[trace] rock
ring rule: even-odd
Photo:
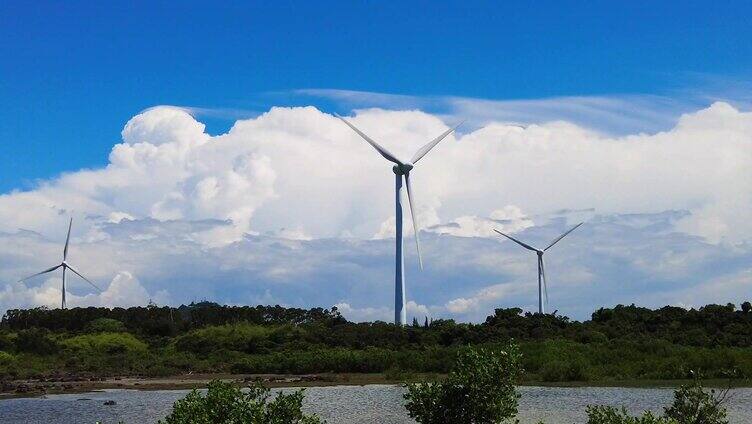
[[[116,402],[113,400],[108,400],[104,402],[104,405],[109,406],[116,405]]]
[[[29,385],[25,384],[18,384],[20,385],[16,386],[15,391],[18,393],[28,393],[31,391],[31,387]]]

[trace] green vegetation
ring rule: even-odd
[[[680,424],[676,421],[665,417],[655,416],[651,411],[645,411],[642,416],[634,417],[629,415],[625,408],[617,408],[609,406],[588,406],[587,411],[588,419],[587,424]]]
[[[314,415],[306,415],[301,412],[304,393],[302,389],[289,394],[278,393],[276,397],[270,401],[270,391],[259,384],[253,385],[245,392],[229,383],[216,380],[210,383],[205,396],[196,390],[191,391],[186,397],[175,402],[172,412],[159,424],[314,424],[323,423]]]
[[[655,416],[651,411],[645,411],[641,417],[631,417],[624,408],[619,409],[608,406],[589,406],[587,410],[588,418],[588,424],[729,424],[726,418],[727,412],[723,404],[730,389],[725,389],[718,392],[714,389],[708,390],[704,389],[699,379],[695,379],[691,384],[682,386],[674,392],[674,401],[671,406],[664,408],[664,416]]]
[[[516,423],[519,394],[515,386],[522,373],[520,351],[513,342],[501,349],[466,347],[459,350],[451,370],[445,379],[438,382],[428,381],[406,384],[405,407],[410,417],[422,424],[489,424]],[[173,411],[161,424],[235,424],[246,423],[313,424],[322,422],[315,416],[307,416],[302,413],[303,389],[287,395],[280,393],[269,403],[270,390],[257,383],[244,392],[230,383],[215,380],[210,383],[206,396],[195,390],[174,404]],[[660,417],[647,410],[640,416],[631,416],[624,407],[593,405],[587,407],[588,424],[728,424],[724,403],[730,388],[719,391],[704,389],[699,379],[695,378],[691,384],[681,386],[674,393],[674,401]]]
[[[425,424],[466,423],[501,423],[516,417],[519,395],[516,390],[515,385],[521,373],[520,355],[515,345],[511,345],[503,350],[492,350],[469,348],[461,350],[457,357],[455,366],[444,381],[436,382],[413,383],[406,386],[408,392],[403,396],[406,400],[405,406],[410,416],[420,423]]]
[[[173,308],[163,307],[46,309],[8,310],[0,324],[0,379],[69,375],[94,376],[131,375],[154,376],[178,375],[190,372],[213,373],[383,373],[398,378],[417,373],[446,374],[451,370],[455,356],[467,345],[490,350],[504,350],[512,339],[519,347],[525,382],[576,382],[609,383],[642,380],[675,380],[692,378],[691,370],[701,371],[706,378],[752,378],[752,309],[746,302],[740,311],[732,305],[709,305],[692,311],[670,306],[654,310],[632,306],[619,306],[594,312],[590,321],[578,322],[559,315],[522,314],[520,309],[498,309],[481,324],[457,323],[451,320],[415,320],[412,326],[402,327],[382,322],[348,323],[337,310],[284,308],[279,306],[235,307],[204,303]]]
[[[520,353],[513,343],[499,351],[469,347],[460,351],[452,370],[444,381],[406,384],[405,406],[410,416],[422,424],[454,423],[459,424],[488,424],[516,422],[519,395],[515,386],[522,371],[520,365]],[[664,409],[663,415],[658,416],[648,411],[637,417],[631,416],[624,407],[616,408],[611,406],[593,405],[587,407],[588,424],[728,424],[724,404],[730,388],[719,391],[704,389],[699,378],[695,378],[691,384],[681,386],[674,393],[674,402]]]

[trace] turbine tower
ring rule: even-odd
[[[374,148],[382,157],[395,164],[392,169],[395,175],[395,200],[396,204],[395,215],[396,219],[395,272],[395,324],[403,326],[407,324],[405,305],[404,257],[403,246],[403,212],[401,196],[403,185],[403,176],[407,191],[407,195],[413,223],[417,252],[421,270],[423,266],[419,240],[419,231],[410,180],[410,173],[417,162],[442,140],[456,129],[461,123],[445,132],[419,149],[409,161],[402,161],[338,114],[337,117],[347,125]]]
[[[83,279],[99,291],[101,292],[101,289],[88,279],[82,275],[69,264],[67,262],[67,257],[70,237],[72,224],[72,219],[71,217],[69,224],[66,240],[63,252],[63,259],[61,263],[55,266],[40,272],[21,279],[19,282],[23,282],[33,277],[51,272],[62,267],[62,309],[66,309],[66,270],[69,270]]]
[[[499,231],[494,228],[494,231],[518,244],[524,248],[537,253],[538,279],[538,295],[539,313],[543,314],[545,312],[542,295],[545,292],[546,305],[548,305],[548,297],[545,270],[543,256],[545,252],[574,230],[584,223],[581,222],[555,239],[544,249],[538,249],[527,244]]]

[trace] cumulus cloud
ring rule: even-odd
[[[394,308],[385,306],[379,307],[368,307],[356,308],[345,302],[341,302],[334,305],[345,318],[352,321],[361,322],[371,322],[376,321],[393,322],[394,318]],[[405,305],[406,313],[410,320],[414,318],[418,319],[431,318],[435,315],[428,306],[419,304],[414,301],[407,301]]]
[[[428,231],[462,237],[492,237],[497,235],[496,230],[508,233],[514,233],[533,226],[534,224],[530,217],[526,216],[519,207],[508,205],[506,207],[492,211],[489,217],[467,216],[461,216],[456,218],[447,224],[437,225],[429,228]]]
[[[80,287],[71,292],[71,285],[76,288],[75,275],[67,278],[66,302],[68,307],[83,307],[90,306],[113,307],[124,307],[144,305],[150,302],[165,304],[171,302],[167,290],[161,290],[151,296],[132,274],[123,271],[117,274],[101,293],[81,293]],[[39,286],[28,286],[21,282],[6,284],[0,294],[0,308],[4,310],[14,308],[44,306],[52,308],[59,307],[61,302],[61,277],[49,277]]]
[[[174,302],[208,299],[233,303],[273,302],[290,305],[341,305],[355,317],[391,317],[394,216],[393,174],[390,165],[338,119],[315,108],[274,108],[256,117],[237,121],[227,133],[213,136],[185,109],[157,106],[133,117],[122,131],[123,141],[113,147],[106,168],[68,172],[28,190],[0,194],[0,278],[8,283],[59,260],[67,215],[74,215],[72,261],[98,282],[111,281],[105,293],[94,298],[75,286],[70,289],[88,304],[124,304],[160,298]],[[737,261],[748,256],[752,227],[747,218],[752,210],[752,115],[721,102],[681,116],[672,128],[661,132],[613,136],[561,119],[520,127],[490,120],[483,126],[449,137],[419,163],[412,175],[419,221],[424,229],[426,272],[418,273],[408,265],[408,298],[415,299],[415,314],[478,319],[496,304],[535,306],[534,260],[496,237],[493,228],[548,242],[574,221],[589,221],[579,232],[591,242],[567,240],[579,250],[561,249],[550,260],[558,304],[576,314],[653,289],[672,294],[694,287],[716,284],[725,274],[746,275]],[[419,147],[449,127],[439,116],[415,110],[363,109],[351,121],[400,157],[409,158]],[[55,281],[37,282],[32,288],[6,283],[1,306],[57,304]],[[415,253],[407,248],[409,264]],[[406,219],[408,236],[413,225]]]

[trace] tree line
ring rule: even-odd
[[[637,379],[688,379],[691,370],[702,370],[708,378],[752,377],[752,308],[744,301],[740,309],[732,305],[709,305],[692,310],[668,306],[654,310],[633,305],[597,309],[589,320],[578,322],[561,315],[524,313],[520,308],[497,309],[481,323],[463,323],[448,319],[416,319],[406,327],[378,321],[357,323],[346,320],[336,308],[286,308],[279,306],[227,306],[204,302],[174,308],[154,305],[127,308],[17,309],[7,311],[0,322],[0,377],[29,377],[59,374],[130,375],[163,376],[189,372],[274,373],[385,373],[399,378],[410,373],[446,373],[451,369],[452,359],[462,347],[470,345],[493,349],[514,340],[522,353],[526,379],[533,381],[619,381]]]
[[[142,337],[175,337],[206,327],[242,323],[268,327],[289,325],[306,329],[306,337],[309,342],[333,346],[357,348],[372,347],[396,348],[413,345],[450,345],[492,342],[561,339],[583,342],[619,340],[661,339],[673,344],[708,347],[724,346],[735,347],[752,347],[752,305],[746,300],[739,309],[734,305],[707,305],[694,310],[668,306],[657,309],[621,305],[596,310],[588,321],[578,322],[561,315],[525,313],[519,308],[497,309],[481,323],[458,323],[450,319],[430,320],[426,317],[416,318],[411,326],[401,327],[380,321],[357,323],[346,320],[335,307],[306,309],[277,306],[229,306],[206,302],[175,307],[150,305],[145,307],[115,308],[94,307],[65,309],[32,308],[7,310],[0,322],[0,330],[17,331],[36,328],[58,333],[83,333],[91,330],[93,323],[116,320],[123,330]]]

